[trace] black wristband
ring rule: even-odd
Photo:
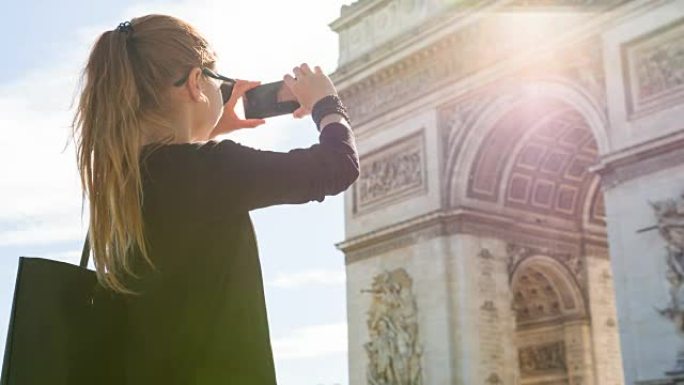
[[[319,131],[321,131],[323,127],[320,127],[321,120],[327,115],[334,113],[342,115],[351,126],[351,122],[346,108],[339,97],[336,95],[329,95],[324,97],[315,103],[312,109],[312,117]]]

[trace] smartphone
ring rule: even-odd
[[[261,119],[280,115],[291,114],[301,106],[294,95],[283,81],[271,82],[273,83],[262,84],[244,93],[243,100],[245,119]]]

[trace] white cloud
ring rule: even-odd
[[[0,232],[0,247],[23,245],[29,246],[48,245],[58,242],[69,242],[75,240],[85,239],[87,224],[82,228],[79,224],[78,218],[73,218],[69,221],[62,219],[54,219],[48,218],[41,220],[34,224],[22,228],[7,230]]]
[[[315,286],[331,286],[344,285],[346,278],[344,271],[328,270],[311,270],[289,273],[280,273],[272,280],[267,285],[279,288],[293,288]]]
[[[347,350],[347,324],[343,322],[337,323],[308,326],[292,331],[286,336],[275,338],[272,343],[275,358],[279,360],[285,360],[302,359],[325,356],[332,354],[345,353]]]

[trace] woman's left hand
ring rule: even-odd
[[[265,119],[240,119],[235,112],[235,107],[239,98],[240,98],[249,90],[261,84],[259,81],[249,81],[237,79],[230,97],[223,107],[223,113],[216,126],[209,135],[209,139],[213,139],[214,137],[244,128],[254,128],[265,123]]]

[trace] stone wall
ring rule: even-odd
[[[361,161],[361,177],[345,196],[346,240],[340,243],[347,262],[350,385],[362,385],[382,375],[386,337],[392,327],[409,355],[388,355],[415,384],[634,384],[663,378],[674,365],[680,343],[672,323],[655,310],[666,307],[671,287],[667,280],[665,242],[657,231],[640,231],[657,223],[649,201],[678,198],[684,191],[683,63],[684,3],[677,1],[490,1],[463,10],[464,1],[362,0],[346,8],[333,26],[341,38],[340,68],[333,77],[352,114]],[[520,322],[514,310],[514,270],[521,260],[510,253],[511,243],[534,249],[537,257],[555,266],[559,295],[572,296],[580,308],[568,308],[533,322]],[[386,311],[392,302],[392,282],[397,282],[402,312]],[[417,12],[414,21],[385,28],[391,20],[402,21],[409,9]]]

